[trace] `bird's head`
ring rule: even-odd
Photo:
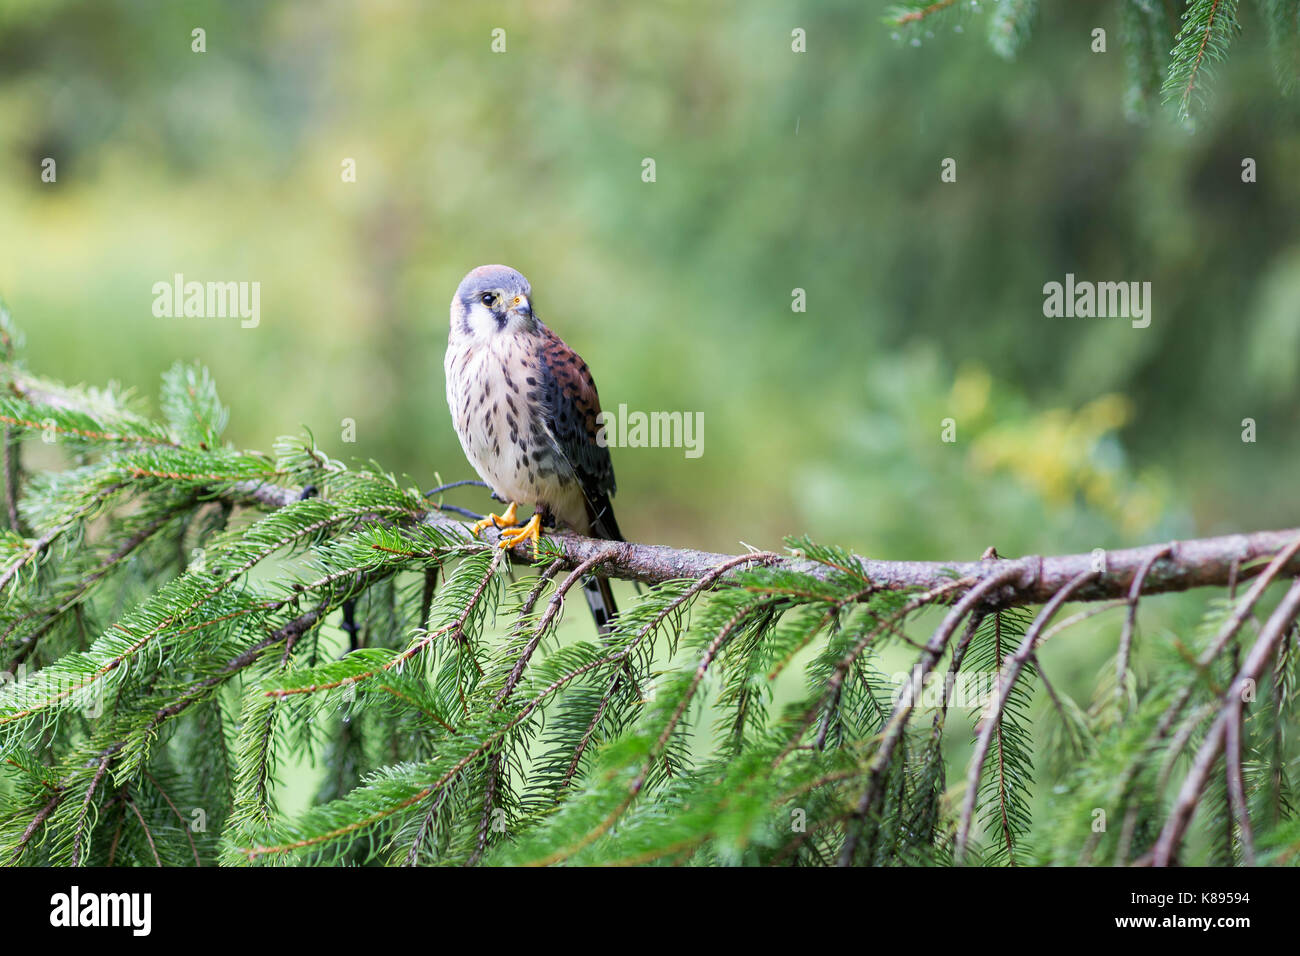
[[[532,312],[531,289],[527,279],[518,271],[503,265],[485,265],[473,269],[461,282],[450,304],[450,317],[453,333],[457,332],[476,338],[487,339],[500,334],[531,330],[536,327],[536,320]]]

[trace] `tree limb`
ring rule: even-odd
[[[1071,581],[1087,571],[1097,572],[1070,595],[1073,601],[1120,599],[1134,600],[1135,596],[1227,585],[1239,565],[1239,578],[1253,577],[1260,569],[1247,566],[1260,559],[1271,558],[1300,539],[1300,528],[1187,540],[1112,551],[961,562],[873,560],[855,555],[863,573],[879,590],[928,589],[950,582],[954,576],[980,581],[1014,572],[986,597],[986,605],[999,607],[1046,603]],[[675,579],[698,579],[739,556],[631,542],[610,542],[561,531],[545,536],[570,568],[593,561],[593,574],[653,584]],[[253,481],[235,485],[224,497],[276,508],[298,499],[298,491]],[[467,526],[434,509],[424,515],[420,522],[447,535],[472,540]],[[821,577],[834,573],[823,564],[793,556],[774,564]],[[1300,573],[1300,552],[1294,553],[1279,570],[1279,577]],[[511,552],[517,562],[530,563],[525,545]],[[495,545],[500,532],[488,527],[482,539]]]

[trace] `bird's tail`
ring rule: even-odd
[[[591,575],[584,583],[584,594],[589,605],[600,636],[605,637],[612,631],[612,621],[618,610],[612,592],[609,579]],[[624,541],[615,518],[608,494],[601,494],[593,500],[590,496],[586,499],[590,534],[594,537],[615,541]]]
[[[598,628],[598,632],[602,637],[608,635],[612,629],[612,621],[618,610],[612,592],[609,580],[603,577],[591,576],[583,584],[584,594]]]

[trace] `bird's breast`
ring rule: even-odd
[[[515,337],[502,337],[490,341],[450,347],[446,356],[447,392],[454,425],[468,460],[483,479],[503,498],[534,506],[546,505],[562,519],[572,512],[582,513],[581,492],[573,472],[551,437],[542,402],[542,370],[535,354]]]

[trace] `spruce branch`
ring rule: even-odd
[[[1091,570],[1082,572],[1048,602],[1035,619],[1016,652],[1003,663],[996,682],[996,697],[978,738],[968,771],[967,790],[960,819],[954,853],[957,861],[961,862],[966,852],[984,761],[994,735],[1000,732],[1009,698],[1017,680],[1042,639],[1043,630],[1074,591],[1097,572]]]
[[[1300,551],[1300,537],[1277,552],[1244,597],[1238,603],[1212,640],[1196,661],[1197,672],[1203,675],[1213,662],[1221,655],[1251,614],[1255,606],[1269,585],[1285,573],[1291,562]],[[1184,687],[1163,717],[1157,730],[1157,736],[1161,738],[1167,735],[1177,721],[1196,688],[1190,683]]]
[[[922,21],[938,13],[954,6],[958,0],[925,0],[925,2],[898,5],[887,13],[885,21],[895,26],[902,26]]]
[[[1236,17],[1237,0],[1189,0],[1183,15],[1183,24],[1177,36],[1163,90],[1165,101],[1175,105],[1178,118],[1190,122],[1192,103],[1203,103],[1211,63],[1225,58],[1231,38],[1239,28]]]
[[[1262,0],[1261,5],[1278,81],[1285,95],[1293,94],[1300,79],[1300,6],[1293,0]]]
[[[1217,849],[1269,862],[1294,821],[1284,770],[1293,750],[1281,742],[1297,686],[1289,596],[1263,625],[1256,611],[1270,585],[1300,573],[1300,530],[1261,532],[1098,553],[960,562],[884,562],[798,539],[786,551],[729,555],[552,533],[534,556],[500,548],[495,528],[477,540],[444,502],[368,465],[351,471],[307,439],[279,441],[272,457],[218,445],[227,415],[205,370],[177,365],[165,375],[162,425],[137,414],[116,392],[96,405],[84,391],[44,383],[3,400],[31,405],[14,435],[63,426],[78,458],[68,472],[24,475],[20,517],[32,538],[5,537],[0,557],[0,634],[37,671],[0,692],[1,787],[14,798],[0,814],[0,845],[11,862],[157,865],[260,862],[523,863],[1014,863],[1136,853],[1173,862],[1196,805],[1211,807]],[[1089,619],[1122,606],[1113,676],[1086,713],[1041,674],[1040,645]],[[1211,586],[1234,591],[1245,580],[1251,587],[1230,604],[1214,601],[1194,644],[1160,642],[1170,666],[1160,680],[1133,677],[1139,604],[1144,596]],[[993,699],[981,718],[961,806],[949,807],[943,751],[950,692],[961,675],[997,674]],[[1029,815],[1036,724],[1027,716],[1036,674],[1050,702],[1042,718],[1067,738],[1077,784],[1046,795],[1057,815],[1051,837]],[[650,584],[596,639],[557,639],[559,618],[578,584],[593,574]],[[314,806],[294,819],[279,811],[276,773],[291,746],[330,769]],[[1079,832],[1080,806],[1124,809],[1120,838]],[[1247,719],[1236,693],[1273,663],[1268,703]],[[1170,816],[1161,796],[1183,750],[1198,750]],[[882,654],[913,649],[913,677],[896,688],[882,671]],[[913,720],[927,682],[942,673],[945,692],[932,720]],[[217,824],[209,837],[185,827],[185,810],[203,805]],[[909,635],[912,615],[942,615],[924,643]],[[794,670],[805,689],[779,707],[776,683]],[[76,705],[87,689],[113,702],[95,718]],[[351,639],[342,641],[324,623],[340,608]],[[507,562],[536,571],[508,586]],[[1258,638],[1250,652],[1239,652],[1243,629]],[[807,814],[807,828],[784,825],[793,813]]]
[[[911,679],[905,684],[885,726],[880,744],[871,762],[864,790],[853,816],[859,827],[851,829],[839,857],[839,866],[851,865],[862,825],[870,818],[882,789],[885,776],[919,694],[933,669],[942,656],[953,634],[964,618],[980,605],[988,593],[1010,581],[1017,571],[1012,568],[1005,569],[972,585],[945,617],[933,634],[913,670]]]
[[[635,777],[627,786],[625,795],[606,817],[587,831],[577,843],[554,851],[546,857],[529,861],[529,865],[543,866],[559,862],[575,854],[608,832],[642,791],[655,765],[665,752],[672,736],[719,651],[745,619],[778,599],[743,606],[722,626],[706,648],[690,678],[689,685],[668,718]]]
[[[1224,747],[1231,713],[1240,715],[1248,689],[1257,684],[1269,661],[1273,657],[1285,634],[1300,613],[1300,580],[1295,580],[1271,615],[1229,688],[1224,692],[1221,707],[1180,789],[1175,804],[1151,854],[1151,862],[1157,866],[1168,866],[1174,861],[1187,827],[1203,795],[1206,782]]]
[[[1228,585],[1236,567],[1243,567],[1242,578],[1254,577],[1261,569],[1249,565],[1286,550],[1288,557],[1279,570],[1286,575],[1300,572],[1300,528],[1186,540],[1104,552],[1104,567],[1074,593],[1076,602],[1128,598],[1137,581],[1140,596]],[[851,555],[853,573],[873,585],[860,596],[866,600],[873,592],[939,588],[958,578],[978,582],[995,575],[1000,579],[999,589],[988,597],[987,604],[1002,607],[1044,603],[1081,573],[1092,569],[1099,556],[1091,553],[984,560],[978,562],[886,561]],[[700,580],[722,565],[739,566],[748,557],[624,541],[612,542],[555,530],[544,538],[570,569],[596,558],[595,575],[652,584],[675,580]],[[294,491],[260,482],[223,492],[235,499],[279,507],[297,499]],[[432,511],[419,516],[418,523],[454,540],[474,544],[466,525]],[[775,566],[824,581],[836,568],[796,555],[771,558]],[[532,563],[525,544],[510,552],[515,562]],[[486,528],[481,540],[494,546],[499,540],[499,530]]]
[[[1138,602],[1142,592],[1142,585],[1155,562],[1167,554],[1168,548],[1153,552],[1140,566],[1135,575],[1127,596],[1128,609],[1121,635],[1116,667],[1116,680],[1115,697],[1121,702],[1126,701],[1129,672],[1129,661],[1135,629]],[[1238,567],[1235,563],[1230,572],[1231,583],[1230,588],[1235,585]]]
[[[1256,862],[1253,831],[1247,804],[1243,770],[1242,716],[1239,708],[1228,708],[1225,732],[1225,764],[1226,786],[1232,813],[1238,828],[1244,858],[1247,865],[1253,866]]]

